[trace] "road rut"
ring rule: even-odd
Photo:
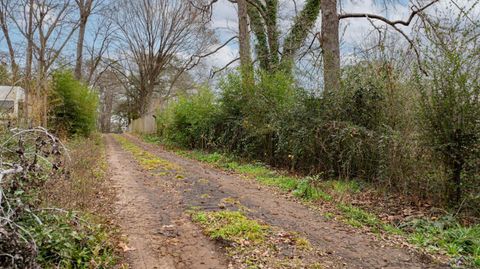
[[[131,239],[131,247],[136,248],[131,252],[132,268],[236,268],[234,264],[230,264],[220,247],[202,235],[198,228],[190,222],[184,212],[193,207],[205,210],[218,210],[232,207],[221,202],[226,198],[233,198],[249,209],[249,215],[268,224],[299,233],[322,251],[317,260],[326,268],[449,268],[411,250],[390,244],[381,239],[348,226],[322,217],[320,213],[273,191],[252,180],[248,180],[238,175],[233,175],[193,160],[187,159],[165,150],[158,146],[142,142],[137,137],[130,135],[123,136],[145,150],[181,167],[182,180],[166,176],[155,176],[144,171],[137,165],[130,154],[123,151],[110,135],[107,139],[108,159],[111,167],[113,179],[118,185],[120,195],[119,200],[119,212],[122,221],[121,225]],[[162,231],[171,227],[172,231],[168,232]]]

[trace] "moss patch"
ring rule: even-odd
[[[143,169],[156,172],[156,174],[161,173],[167,171],[181,171],[181,167],[173,163],[163,159],[149,152],[144,150],[140,147],[136,145],[125,137],[118,135],[114,135],[115,139],[121,144],[123,149],[132,153],[134,157],[139,163]]]
[[[286,232],[276,227],[269,226],[258,221],[249,218],[240,211],[232,211],[227,210],[218,212],[195,211],[191,213],[192,220],[200,225],[206,235],[213,239],[223,243],[226,247],[228,255],[238,264],[242,264],[242,268],[321,268],[320,264],[314,261],[316,252],[308,240],[293,233]]]
[[[247,241],[255,243],[260,243],[264,242],[269,227],[261,224],[256,221],[248,219],[247,217],[240,212],[236,211],[219,211],[217,212],[198,212],[192,216],[193,220],[201,224],[207,234],[213,239],[221,239],[239,244],[242,244]]]

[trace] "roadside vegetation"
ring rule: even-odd
[[[109,211],[111,191],[107,189],[105,175],[106,171],[103,141],[99,135],[88,138],[77,138],[68,143],[64,149],[60,141],[43,129],[35,129],[21,133],[6,133],[2,135],[9,143],[2,146],[4,160],[26,168],[21,172],[4,177],[1,183],[2,197],[2,239],[0,245],[1,256],[0,265],[6,268],[100,268],[112,267],[118,262],[117,243],[120,239],[111,221],[108,221],[102,213]]]
[[[325,180],[317,176],[308,176],[304,177],[292,174],[288,171],[275,169],[259,162],[252,162],[240,159],[231,155],[215,152],[211,153],[199,150],[186,150],[172,146],[168,147],[179,155],[206,163],[227,171],[231,171],[244,176],[246,180],[253,179],[264,185],[273,187],[279,191],[297,199],[301,202],[313,208],[320,209],[319,213],[328,219],[336,219],[354,227],[363,229],[388,239],[393,239],[399,237],[401,241],[407,242],[431,254],[445,254],[451,258],[451,264],[456,268],[461,268],[467,266],[480,267],[480,257],[479,253],[480,243],[479,236],[480,224],[465,226],[455,217],[442,211],[436,213],[428,212],[426,208],[407,207],[403,204],[384,204],[385,192],[377,190],[370,184],[353,180]],[[155,136],[142,136],[145,142],[160,144],[159,139]],[[402,211],[398,214],[396,210]]]
[[[105,156],[102,139],[94,132],[121,132],[127,130],[154,134],[145,139],[176,149],[177,153],[253,179],[309,206],[320,208],[325,216],[380,236],[400,237],[430,252],[450,256],[454,267],[480,267],[480,23],[480,0],[369,1],[367,13],[353,12],[366,7],[362,1],[339,0],[271,0],[207,1],[203,0],[0,0],[0,86],[2,98],[0,107],[0,267],[35,268],[43,267],[82,268],[111,267],[120,260],[115,248],[120,239],[110,216],[112,193],[105,178]],[[197,212],[191,216],[213,238],[239,245],[237,235],[246,232],[260,239],[249,238],[252,243],[270,238],[269,229],[239,213],[240,212]],[[179,166],[142,149],[121,136],[114,136],[124,149],[130,152],[143,168],[153,173],[185,179]],[[232,57],[226,61],[215,59],[226,51]],[[230,220],[245,224],[254,232],[233,225]]]
[[[151,171],[155,173],[161,173],[162,175],[166,175],[170,173],[177,172],[182,169],[177,165],[161,158],[147,151],[136,145],[128,139],[124,137],[119,135],[115,135],[115,139],[121,144],[122,148],[131,153],[134,157],[145,170]],[[176,176],[181,176],[177,174]]]
[[[121,254],[118,250],[118,246],[122,239],[113,221],[112,208],[114,194],[107,181],[106,174],[107,169],[104,142],[100,134],[94,133],[97,103],[95,95],[84,85],[67,72],[54,74],[53,89],[54,93],[49,101],[50,131],[42,127],[28,129],[14,128],[1,130],[0,161],[0,239],[0,267],[5,268],[111,268],[121,263]]]
[[[240,268],[299,268],[318,269],[322,268],[320,264],[311,259],[316,256],[318,251],[311,246],[310,242],[294,233],[283,231],[279,228],[266,225],[245,216],[244,212],[238,211],[228,211],[228,210],[212,212],[206,211],[196,211],[194,210],[190,212],[192,220],[200,225],[207,236],[225,245],[229,256],[236,262],[244,266]]]
[[[478,50],[478,39],[470,37],[479,28],[465,17],[460,16],[455,18],[435,19],[424,19],[420,38],[427,44],[422,49],[422,61],[407,68],[394,56],[374,56],[342,67],[338,88],[325,88],[320,92],[309,90],[282,68],[272,70],[262,66],[250,68],[243,62],[238,72],[231,72],[223,78],[215,92],[205,87],[194,94],[184,95],[158,112],[156,116],[158,130],[155,138],[149,138],[171,147],[190,150],[180,153],[253,178],[264,184],[278,187],[303,200],[326,208],[326,217],[337,217],[354,227],[367,227],[373,232],[385,231],[406,237],[408,241],[436,253],[447,254],[453,258],[452,264],[456,266],[480,266],[478,231],[480,223],[480,97]],[[289,172],[277,173],[271,167],[282,169]],[[399,56],[392,49],[391,54]]]

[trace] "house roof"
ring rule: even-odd
[[[25,95],[25,92],[23,88],[16,86],[0,86],[0,100],[23,100]]]

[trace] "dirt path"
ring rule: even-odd
[[[137,145],[150,152],[181,167],[184,179],[180,181],[174,178],[154,177],[136,165],[130,154],[123,151],[111,136],[107,138],[109,164],[113,172],[113,179],[118,185],[120,196],[119,206],[122,226],[130,241],[129,246],[137,249],[128,253],[133,268],[228,268],[228,263],[222,251],[209,240],[202,236],[199,230],[191,223],[183,212],[193,206],[206,210],[216,210],[230,206],[222,203],[222,199],[229,198],[236,199],[243,205],[250,209],[250,216],[261,220],[269,224],[300,233],[311,241],[316,247],[322,250],[317,259],[326,268],[447,268],[449,267],[433,263],[429,259],[402,248],[390,245],[372,235],[362,233],[343,224],[327,220],[318,213],[294,201],[290,201],[281,195],[276,194],[252,181],[214,169],[206,165],[180,157],[153,145],[143,143],[133,136],[126,136]]]
[[[110,173],[118,194],[117,210],[119,222],[123,232],[128,238],[126,249],[127,260],[132,269],[149,269],[153,268],[166,269],[194,269],[227,268],[227,260],[215,244],[203,236],[200,230],[192,224],[183,212],[182,198],[169,182],[160,180],[138,166],[130,154],[124,151],[112,136],[107,136],[107,156]]]

